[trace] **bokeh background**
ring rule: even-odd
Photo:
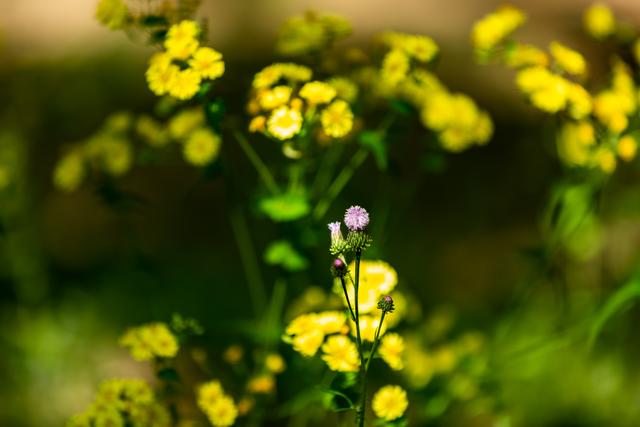
[[[252,73],[271,61],[276,32],[285,18],[311,9],[344,15],[356,30],[347,43],[365,47],[375,32],[392,29],[431,35],[443,49],[437,73],[450,88],[471,94],[495,118],[496,135],[488,146],[451,156],[442,172],[426,173],[415,145],[394,148],[390,173],[381,176],[370,158],[329,211],[327,221],[339,217],[344,208],[354,202],[371,209],[376,235],[375,254],[391,263],[399,273],[401,285],[417,296],[425,313],[446,306],[456,313],[461,326],[482,331],[489,337],[500,363],[495,377],[510,406],[530,422],[522,425],[576,426],[639,425],[640,383],[638,375],[640,343],[634,328],[640,318],[640,310],[633,305],[609,322],[596,350],[587,351],[579,332],[608,295],[634,273],[640,253],[640,167],[627,165],[610,181],[602,211],[604,229],[602,249],[594,259],[566,261],[564,282],[556,285],[536,278],[536,266],[526,251],[541,243],[540,221],[553,184],[563,173],[554,157],[549,120],[525,104],[514,87],[511,74],[499,67],[475,65],[468,35],[472,22],[501,3],[482,0],[311,1],[205,0],[200,15],[208,17],[211,44],[224,53],[230,69],[237,66],[239,86],[229,95],[242,98]],[[24,174],[20,200],[3,201],[0,231],[0,426],[56,426],[91,401],[97,382],[107,377],[150,374],[115,344],[120,333],[128,325],[169,318],[174,311],[199,319],[215,341],[211,347],[220,351],[235,339],[233,324],[251,315],[245,278],[230,227],[230,200],[221,181],[202,181],[195,170],[179,162],[137,169],[122,180],[122,186],[139,200],[133,209],[115,210],[89,187],[68,195],[54,190],[50,176],[63,146],[90,136],[113,110],[150,111],[155,101],[144,82],[144,72],[151,50],[120,32],[109,32],[94,20],[94,0],[22,0],[0,2],[0,142],[14,146]],[[523,40],[544,44],[556,38],[586,53],[595,80],[602,79],[609,60],[605,48],[588,39],[581,29],[581,13],[591,2],[579,0],[513,1],[529,14],[529,23],[521,33]],[[296,297],[309,282],[328,288],[326,251],[315,252],[309,275],[287,289],[287,297]],[[252,216],[248,226],[258,250],[276,237],[279,230],[263,218]],[[633,0],[608,2],[618,15],[640,28],[640,3]],[[231,149],[231,161],[251,187],[257,178],[240,151]],[[263,279],[270,287],[277,273],[263,265]]]

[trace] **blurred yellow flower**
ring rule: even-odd
[[[322,358],[327,364],[330,369],[334,371],[345,372],[357,372],[360,365],[359,355],[355,343],[345,335],[335,335],[330,337],[329,337],[322,347],[323,354]]]
[[[63,157],[56,166],[53,175],[54,185],[59,189],[65,191],[75,191],[82,183],[86,174],[84,159],[80,150],[76,149]]]
[[[636,155],[638,146],[635,138],[629,135],[625,135],[618,141],[617,148],[617,152],[619,157],[623,160],[628,162],[634,159]]]
[[[285,140],[291,138],[300,132],[302,124],[302,116],[299,111],[290,108],[286,106],[281,106],[272,112],[267,122],[267,129],[270,134],[281,140]]]
[[[570,166],[586,166],[590,160],[591,156],[591,150],[595,142],[595,132],[593,126],[588,122],[567,122],[561,129],[558,136],[557,148],[560,159],[566,164]]]
[[[175,357],[179,349],[178,341],[165,323],[152,323],[129,329],[120,339],[120,345],[128,348],[135,359],[141,361],[149,360],[155,357],[166,358],[170,358]]]
[[[171,26],[167,34],[164,44],[165,49],[170,57],[181,60],[186,60],[192,56],[198,48],[199,44],[197,38],[200,32],[199,25],[194,21],[184,20],[179,23]]]
[[[238,364],[242,359],[244,355],[244,349],[240,345],[234,344],[226,348],[223,354],[223,359],[228,363],[232,365]]]
[[[257,116],[253,118],[252,118],[249,124],[249,131],[252,133],[259,132],[263,132],[265,129],[266,121],[266,117],[264,116]]]
[[[127,6],[123,0],[100,0],[97,6],[96,13],[96,19],[111,30],[117,30],[123,28],[127,22],[129,13]]]
[[[542,50],[533,45],[517,43],[512,48],[505,49],[505,62],[507,66],[514,68],[530,67],[534,66],[545,67],[549,64],[549,59],[546,53]]]
[[[372,408],[376,416],[386,421],[392,421],[403,416],[408,406],[408,401],[406,391],[399,386],[395,385],[388,385],[379,389],[374,395],[372,403]]]
[[[315,321],[316,327],[320,329],[325,335],[328,335],[341,332],[346,324],[346,316],[344,312],[338,311],[326,311],[317,314]]]
[[[201,78],[199,73],[191,69],[185,69],[177,72],[168,88],[168,93],[175,98],[182,100],[187,100],[192,98],[197,93],[200,88]]]
[[[209,406],[205,412],[211,424],[216,427],[227,427],[233,425],[238,415],[238,410],[232,398],[225,395],[216,400],[213,404]]]
[[[215,79],[223,75],[225,70],[225,65],[222,59],[222,54],[215,50],[207,47],[200,47],[195,52],[189,62],[190,67],[199,74],[202,79]]]
[[[150,90],[155,94],[159,96],[167,94],[170,88],[172,88],[180,70],[177,66],[163,60],[158,61],[153,61],[146,72],[146,77]]]
[[[324,339],[324,334],[319,330],[312,330],[296,336],[292,339],[293,349],[305,356],[309,357],[315,355],[322,344]]]
[[[358,95],[359,90],[357,85],[351,80],[345,77],[333,77],[328,80],[327,83],[332,86],[335,90],[338,98],[340,98],[349,102],[354,102]]]
[[[360,266],[360,280],[358,296],[359,312],[365,314],[376,311],[377,304],[380,298],[384,294],[389,294],[396,287],[398,278],[396,270],[387,263],[379,260],[362,260]],[[355,296],[354,288],[352,284],[347,284],[347,290],[350,301],[354,304]],[[346,306],[342,289],[338,282],[333,290],[341,295]],[[355,275],[355,264],[353,261],[349,266],[350,271]]]
[[[382,337],[378,351],[383,360],[394,370],[400,370],[404,368],[403,357],[405,347],[404,340],[398,333],[387,333]]]
[[[569,74],[580,77],[585,76],[587,72],[587,65],[583,56],[578,52],[569,48],[561,43],[553,40],[550,45],[550,53],[560,68]]]
[[[583,24],[588,33],[595,38],[599,39],[603,39],[613,34],[616,29],[616,22],[613,14],[610,8],[604,4],[600,3],[593,3],[585,12],[583,18]]]
[[[161,147],[167,145],[170,141],[168,130],[150,116],[146,115],[141,115],[136,122],[136,132],[145,142],[154,147]]]
[[[307,101],[311,106],[316,105],[329,103],[336,95],[336,90],[332,86],[327,83],[319,81],[313,81],[307,83],[300,89],[299,96]]]
[[[269,374],[265,374],[254,377],[250,379],[247,385],[247,390],[252,393],[257,394],[268,394],[272,393],[275,389],[275,380],[273,376]]]
[[[269,89],[263,89],[258,92],[256,98],[259,105],[263,110],[271,110],[284,105],[289,102],[291,96],[292,90],[289,86],[280,85]]]
[[[615,153],[610,149],[606,147],[598,147],[594,155],[594,161],[595,165],[602,170],[602,172],[609,174],[613,172],[616,168],[617,164]]]
[[[384,81],[390,85],[394,85],[398,83],[406,77],[410,68],[410,63],[409,58],[405,52],[399,49],[393,49],[385,55],[382,63],[381,76]]]
[[[254,76],[252,86],[256,89],[266,88],[276,83],[281,79],[285,79],[291,82],[305,82],[311,79],[312,73],[311,69],[307,67],[292,63],[275,63],[264,68]]]
[[[265,361],[265,366],[271,373],[278,374],[283,372],[286,368],[286,364],[283,358],[279,354],[275,353],[271,353],[266,356]]]
[[[177,140],[184,140],[195,130],[203,124],[205,119],[203,110],[200,108],[194,108],[192,109],[188,109],[182,110],[177,114],[171,118],[168,125],[168,129],[171,137]]]
[[[183,155],[186,161],[196,166],[203,166],[213,161],[216,157],[219,151],[221,143],[220,137],[209,129],[198,129],[193,132],[184,143]]]
[[[222,387],[219,381],[210,381],[199,386],[197,392],[197,403],[200,408],[205,411],[210,407],[220,398],[224,396],[224,392]]]
[[[474,24],[471,36],[473,44],[476,49],[487,50],[492,49],[501,42],[518,28],[526,21],[526,17],[522,11],[510,5],[506,5],[485,16]]]
[[[321,122],[324,134],[334,138],[340,138],[345,136],[350,132],[353,127],[353,121],[354,117],[348,102],[341,100],[336,100],[324,109],[321,114]]]

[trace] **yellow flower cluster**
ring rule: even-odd
[[[179,349],[179,345],[177,339],[166,324],[158,322],[156,323],[151,323],[128,329],[120,339],[120,345],[127,347],[130,351],[133,358],[140,361],[150,360],[154,358],[170,358],[175,357]]]
[[[526,21],[526,16],[522,11],[510,5],[506,5],[487,15],[474,24],[471,35],[473,46],[481,52],[493,49],[502,42]]]
[[[151,91],[159,96],[167,94],[181,100],[191,99],[200,89],[202,82],[206,80],[214,80],[222,76],[225,70],[225,66],[220,53],[213,49],[199,46],[199,38],[201,30],[198,24],[194,21],[186,20],[172,26],[168,31],[164,44],[165,50],[152,56],[146,74],[147,81]]]
[[[168,409],[156,401],[153,392],[147,383],[138,379],[112,379],[102,383],[94,401],[86,411],[71,418],[67,423],[67,427],[88,427],[99,426],[122,427],[129,425],[153,427],[168,427],[173,424]]]
[[[285,331],[285,341],[290,342],[295,350],[305,356],[309,357],[315,355],[323,343],[326,336],[340,333],[342,334],[348,331],[346,324],[346,317],[344,313],[339,311],[326,311],[324,312],[303,314],[297,317],[290,322]]]
[[[232,426],[238,416],[238,408],[232,398],[225,393],[219,381],[214,380],[201,385],[197,391],[197,402],[198,406],[206,415],[211,424],[216,427],[225,427]]]
[[[604,39],[614,34],[616,30],[616,20],[610,8],[603,4],[599,3],[595,3],[586,10],[583,17],[583,23],[586,30],[590,35],[597,39]]]
[[[404,340],[398,333],[388,333],[382,337],[378,351],[379,354],[386,363],[394,370],[402,370],[404,366],[403,357],[405,346]]]
[[[395,385],[388,385],[379,389],[374,395],[372,402],[372,408],[376,416],[386,421],[393,421],[403,416],[408,406],[407,392],[399,386]]]
[[[406,78],[412,66],[412,62],[420,64],[426,64],[433,60],[437,54],[439,49],[436,43],[429,37],[425,36],[393,32],[382,33],[381,38],[384,44],[390,49],[383,58],[381,72],[381,77],[385,83],[394,86]]]
[[[333,43],[349,35],[352,30],[350,23],[342,17],[331,15],[323,15],[313,12],[307,12],[305,15],[293,17],[287,20],[283,25],[280,30],[276,44],[276,51],[281,54],[287,56],[300,56],[318,52],[331,47]]]
[[[330,82],[318,81],[311,81],[312,71],[306,67],[289,63],[278,63],[266,67],[255,75],[253,82],[253,93],[246,110],[253,116],[249,126],[250,132],[261,132],[280,141],[288,141],[302,132],[306,122],[314,124],[319,114],[322,134],[333,138],[343,138],[352,130],[354,118],[350,105],[340,97],[342,93],[347,98],[353,98],[357,92],[347,79]],[[289,144],[283,146],[283,152],[295,152]]]
[[[182,145],[182,151],[185,161],[195,166],[204,166],[214,161],[218,156],[221,144],[221,138],[206,125],[204,114],[201,108],[194,108],[192,109],[182,110],[171,119],[168,124],[168,135]]]
[[[360,264],[360,280],[358,294],[359,313],[364,314],[377,314],[377,304],[381,297],[391,293],[396,287],[398,280],[397,272],[392,266],[385,262],[380,260],[362,260]],[[347,283],[347,291],[350,301],[355,301],[355,290],[352,283]],[[345,306],[346,302],[340,282],[334,283],[334,292],[342,296]],[[355,271],[355,264],[352,262],[349,266],[349,271]],[[391,312],[388,317],[395,316]]]

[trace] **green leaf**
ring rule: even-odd
[[[274,221],[281,222],[293,221],[304,217],[309,214],[311,208],[305,195],[298,193],[287,193],[279,195],[264,198],[259,201],[259,209]]]
[[[271,243],[264,253],[264,258],[265,262],[271,265],[277,265],[289,271],[300,271],[306,269],[308,265],[308,260],[295,250],[291,244],[288,241],[280,240]]]
[[[613,293],[607,300],[596,316],[591,327],[589,335],[589,347],[592,347],[608,320],[617,314],[629,308],[631,302],[636,299],[640,298],[640,276],[635,276],[627,283]]]
[[[388,166],[388,159],[385,141],[381,133],[373,131],[362,131],[359,136],[359,140],[360,144],[369,149],[374,156],[377,165],[380,170],[386,170]]]

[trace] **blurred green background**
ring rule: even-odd
[[[211,43],[224,53],[231,76],[225,76],[221,95],[242,104],[252,73],[271,61],[275,32],[285,18],[311,8],[343,15],[352,21],[356,34],[347,42],[363,47],[376,31],[394,29],[431,35],[443,50],[437,73],[450,88],[471,94],[495,119],[496,134],[488,146],[448,157],[445,166],[436,173],[428,169],[419,141],[392,146],[390,171],[381,175],[370,158],[330,209],[325,221],[340,217],[345,206],[356,203],[371,210],[376,240],[373,254],[397,268],[402,286],[418,297],[425,313],[439,306],[455,307],[461,327],[483,331],[489,338],[496,362],[495,380],[508,412],[517,413],[527,426],[631,426],[640,424],[639,340],[635,331],[640,311],[632,302],[608,321],[594,348],[587,350],[586,331],[608,296],[634,276],[640,251],[640,168],[637,163],[622,167],[607,185],[600,212],[603,232],[600,252],[584,260],[561,259],[562,280],[540,277],[538,261],[530,253],[544,241],[540,223],[554,184],[564,175],[553,153],[552,121],[522,102],[507,70],[474,65],[467,34],[473,21],[500,3],[491,1],[292,1],[205,1],[200,15],[208,17]],[[19,196],[0,203],[0,426],[56,426],[89,403],[101,378],[150,374],[115,344],[119,335],[128,325],[169,318],[174,311],[201,320],[214,352],[234,341],[234,324],[251,316],[246,281],[228,219],[237,200],[244,200],[251,237],[258,252],[285,231],[252,213],[251,195],[237,194],[220,180],[203,180],[196,171],[179,161],[136,169],[121,180],[121,187],[137,201],[128,209],[114,209],[89,185],[70,195],[54,191],[50,177],[62,146],[90,136],[112,111],[150,112],[155,101],[143,78],[150,51],[121,34],[107,31],[95,21],[93,0],[25,1],[0,3],[0,145],[13,149],[22,175]],[[597,82],[608,62],[606,49],[589,41],[580,28],[580,16],[589,1],[515,1],[531,18],[522,38],[542,43],[558,38],[585,52]],[[291,281],[286,297],[295,298],[311,283],[329,289],[328,256],[323,240],[308,254],[313,267]],[[231,147],[226,162],[244,179],[235,188],[253,188],[257,176],[238,148]],[[631,0],[610,2],[617,13],[640,26],[640,3]],[[278,273],[261,263],[263,279],[270,289]],[[270,162],[280,153],[256,147]],[[441,425],[456,425],[455,416]]]

